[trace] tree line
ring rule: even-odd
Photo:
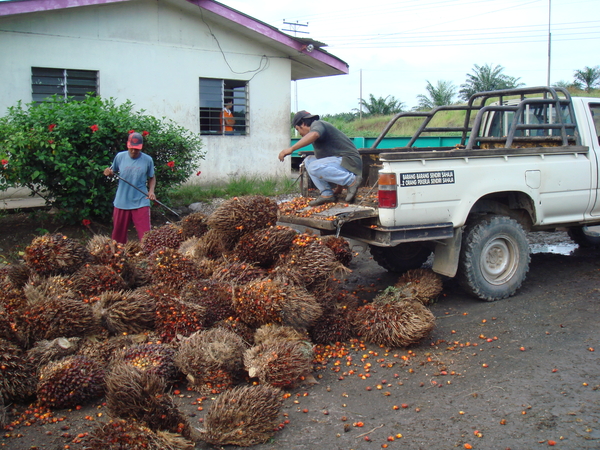
[[[457,87],[450,81],[439,79],[435,85],[428,80],[425,89],[427,93],[418,95],[418,104],[412,110],[423,111],[430,110],[439,106],[456,104],[461,101],[466,101],[477,92],[516,88],[524,86],[519,77],[508,76],[504,72],[504,66],[488,64],[480,66],[475,64],[471,72],[467,74],[466,82]],[[406,105],[392,95],[377,98],[371,93],[368,99],[359,99],[360,109],[356,108],[350,113],[343,113],[331,116],[345,121],[354,120],[360,112],[364,116],[391,115],[406,111]],[[571,88],[583,90],[589,93],[595,89],[600,88],[600,66],[586,67],[574,71],[573,81],[559,81],[552,86],[556,87]]]

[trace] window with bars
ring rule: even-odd
[[[224,135],[239,136],[248,134],[248,90],[246,81],[200,78],[199,83],[199,90],[200,108],[199,112],[200,122],[200,135]]]
[[[72,97],[77,100],[81,100],[85,99],[86,94],[90,93],[94,95],[98,94],[98,71],[66,69],[46,68],[32,67],[32,100],[35,102],[40,102],[53,95],[61,96],[65,98]]]

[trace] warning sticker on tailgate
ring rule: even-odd
[[[455,184],[454,170],[448,170],[446,171],[420,172],[414,173],[400,173],[400,187],[409,187],[429,185],[450,184]]]

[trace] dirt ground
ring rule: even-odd
[[[489,304],[465,295],[453,280],[445,280],[443,293],[431,309],[436,318],[436,328],[429,338],[410,348],[388,349],[353,341],[328,349],[332,357],[316,365],[314,374],[320,384],[300,387],[291,392],[281,412],[283,427],[268,443],[252,447],[256,449],[451,449],[460,448],[514,450],[540,449],[552,446],[562,449],[600,449],[600,375],[598,321],[600,314],[600,251],[577,249],[565,233],[537,233],[530,236],[534,250],[528,276],[517,296]],[[80,439],[99,422],[107,420],[102,400],[79,409],[54,411],[57,423],[19,425],[3,432],[0,447],[10,449],[85,449]],[[84,237],[102,231],[101,225],[55,229],[45,223],[5,217],[0,220],[0,248],[3,255],[15,255],[42,229],[62,232],[71,237]],[[345,284],[360,297],[369,299],[398,279],[375,264],[368,251],[357,246]],[[211,400],[198,401],[197,395],[181,384],[173,388],[172,393],[194,427],[200,427]],[[26,405],[9,406],[8,421],[27,421]],[[208,445],[198,441],[196,448],[211,449]],[[571,254],[548,253],[559,250],[566,253],[575,248]]]

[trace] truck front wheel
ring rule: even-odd
[[[483,300],[493,301],[509,297],[519,289],[527,274],[530,260],[528,243],[525,232],[518,222],[506,216],[486,215],[467,224],[462,243],[458,279],[462,287],[469,293]]]
[[[409,270],[420,268],[432,253],[431,249],[418,242],[401,244],[394,247],[379,247],[370,245],[370,251],[374,259],[380,266],[388,271],[398,273],[403,273]]]

